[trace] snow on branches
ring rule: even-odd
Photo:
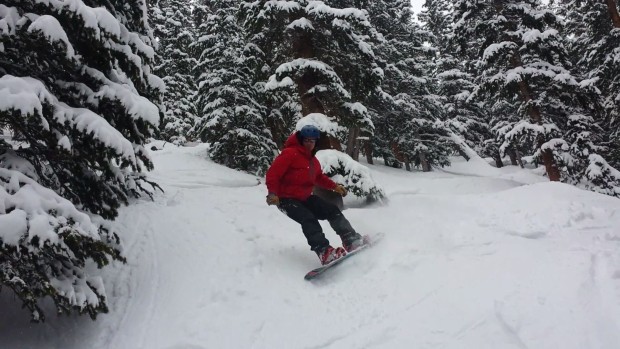
[[[81,313],[87,313],[94,318],[98,312],[107,310],[105,302],[105,291],[101,278],[95,275],[90,275],[82,270],[88,262],[93,261],[100,267],[107,264],[113,259],[123,260],[117,247],[119,238],[104,226],[100,217],[90,216],[80,211],[70,202],[19,171],[0,167],[0,249],[2,253],[0,259],[0,281],[15,292],[24,301],[24,306],[30,310],[34,321],[42,321],[45,317],[37,302],[40,297],[49,296],[55,301],[58,312],[63,313],[75,310]],[[5,153],[0,158],[1,166],[10,168],[13,163],[21,161],[14,153]],[[84,247],[89,251],[85,254]]]
[[[0,139],[0,246],[0,286],[11,288],[31,312],[33,321],[41,321],[45,318],[38,304],[40,298],[51,297],[59,313],[75,312],[88,314],[94,319],[98,313],[107,311],[103,282],[92,272],[116,260],[124,260],[120,254],[119,239],[105,221],[116,217],[120,206],[128,202],[130,196],[152,195],[157,185],[148,181],[141,170],[152,168],[152,162],[142,144],[154,133],[159,121],[158,103],[164,87],[161,79],[150,73],[154,55],[150,30],[146,22],[146,3],[142,0],[118,5],[108,2],[100,7],[91,7],[81,0],[6,0],[0,7],[0,96],[0,128],[11,137]]]
[[[329,150],[327,149],[317,152],[316,156],[320,163],[324,173],[336,182],[345,186],[351,193],[360,198],[364,198],[369,201],[376,201],[385,197],[385,192],[373,179],[368,168],[359,163],[346,154],[335,150]]]
[[[0,110],[10,110],[15,111],[23,117],[36,116],[33,120],[37,120],[42,128],[50,131],[50,125],[43,115],[43,106],[51,108],[53,117],[57,123],[64,124],[83,133],[91,135],[95,140],[101,142],[104,146],[114,149],[119,156],[137,166],[135,153],[132,144],[122,134],[99,115],[86,108],[73,108],[61,102],[47,90],[41,81],[28,77],[23,78],[6,75],[0,78]],[[55,134],[59,143],[67,150],[71,151],[71,142],[67,135],[60,130],[56,130]]]

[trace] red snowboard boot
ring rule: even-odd
[[[331,247],[333,246],[328,246],[328,247],[321,251],[316,251],[322,265],[325,265],[330,263],[334,261],[339,258],[343,257],[346,253],[345,249],[341,247],[335,248]]]

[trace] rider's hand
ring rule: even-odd
[[[346,196],[348,192],[346,188],[343,186],[339,184],[332,190],[337,193],[343,197],[345,197]]]
[[[280,200],[278,196],[272,193],[271,193],[267,195],[266,200],[267,204],[270,205],[274,205],[278,206],[280,202]]]

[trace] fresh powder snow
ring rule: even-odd
[[[365,164],[372,177],[386,192],[387,201],[365,208],[349,195],[344,201],[350,208],[343,212],[361,234],[386,233],[383,242],[349,260],[312,283],[302,279],[306,272],[319,265],[317,257],[309,249],[298,225],[275,208],[266,205],[264,180],[210,162],[206,145],[182,147],[157,142],[148,146],[156,167],[148,175],[166,190],[152,201],[139,200],[122,209],[114,225],[121,233],[127,265],[117,264],[101,271],[111,311],[93,322],[76,316],[56,317],[49,303],[46,323],[30,324],[29,315],[10,292],[0,292],[0,348],[124,349],[277,348],[433,348],[520,349],[524,348],[605,349],[620,348],[620,200],[547,180],[531,171],[513,167],[497,169],[478,159],[468,162],[454,157],[452,166],[426,173]],[[339,244],[338,238],[325,221],[323,227],[332,244]]]

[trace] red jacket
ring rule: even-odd
[[[294,132],[287,140],[284,148],[280,154],[275,159],[266,174],[266,183],[269,193],[273,193],[282,198],[292,198],[304,201],[311,195],[314,186],[317,185],[326,189],[334,189],[337,185],[331,179],[322,173],[320,164],[316,157],[300,144]]]

